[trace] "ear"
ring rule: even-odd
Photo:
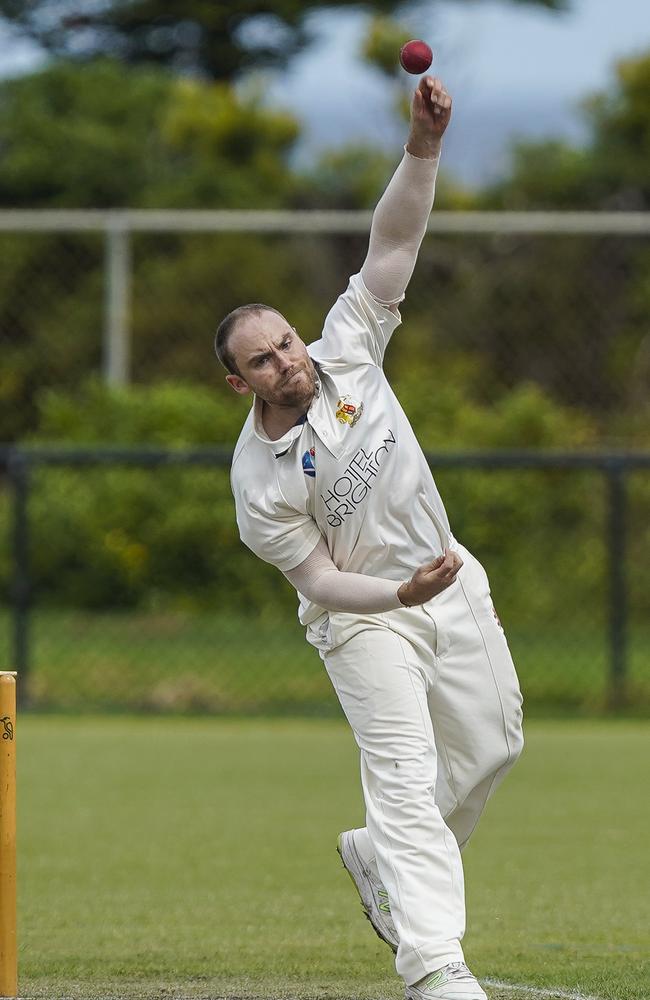
[[[250,392],[251,390],[247,382],[238,375],[228,374],[225,378],[228,383],[233,389],[237,393],[244,395]]]

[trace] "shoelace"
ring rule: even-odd
[[[440,986],[453,979],[466,978],[473,978],[472,974],[466,965],[461,962],[453,962],[434,973],[419,987],[424,991],[429,988]]]
[[[459,962],[452,962],[447,967],[448,978],[458,978],[461,976],[473,976],[465,963]]]

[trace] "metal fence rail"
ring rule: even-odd
[[[0,210],[0,234],[97,234],[102,235],[104,282],[102,367],[105,380],[112,385],[125,385],[131,378],[131,367],[133,239],[139,234],[303,234],[307,236],[363,237],[369,233],[372,216],[370,211],[159,210]],[[550,212],[483,211],[471,212],[435,211],[430,218],[426,232],[441,236],[585,236],[638,238],[650,236],[650,212]]]
[[[85,442],[190,444],[234,441],[240,414],[212,351],[217,321],[243,301],[265,301],[281,311],[308,344],[320,335],[324,317],[364,259],[372,212],[0,211],[0,335],[6,374],[0,390],[0,441],[77,442],[82,449],[5,447],[0,454],[0,531],[10,544],[0,549],[0,662],[28,672],[28,696],[35,707],[239,712],[330,710],[331,694],[296,623],[294,593],[278,571],[256,560],[238,541],[227,472],[230,449],[89,448]],[[449,509],[454,532],[486,565],[529,702],[590,711],[627,704],[650,709],[650,561],[648,456],[630,449],[648,449],[650,213],[445,212],[433,211],[404,304],[403,323],[386,356],[386,373],[428,455]],[[537,448],[531,452],[495,451],[507,446]]]
[[[437,476],[444,470],[488,470],[497,474],[506,470],[562,470],[574,472],[587,470],[600,474],[605,485],[606,515],[602,530],[607,554],[605,564],[606,587],[603,591],[607,605],[601,609],[608,637],[606,693],[605,704],[611,709],[618,709],[630,703],[628,659],[628,600],[629,566],[626,558],[628,510],[628,480],[632,472],[650,469],[650,453],[620,452],[594,453],[538,452],[520,450],[455,454],[449,453],[427,454],[427,460]],[[12,615],[11,666],[20,672],[22,679],[20,686],[24,702],[39,701],[32,696],[35,667],[32,654],[32,624],[39,612],[35,607],[30,565],[32,526],[29,509],[35,471],[43,468],[78,469],[123,467],[145,469],[228,468],[232,454],[230,448],[207,448],[183,449],[106,447],[102,448],[30,447],[0,447],[0,469],[5,473],[12,492],[12,561],[10,603]],[[291,709],[290,694],[282,703]]]

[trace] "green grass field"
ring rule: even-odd
[[[345,724],[335,720],[245,720],[24,715],[19,721],[19,912],[20,996],[39,998],[170,998],[195,997],[397,1000],[403,995],[388,949],[372,934],[334,849],[339,830],[363,823],[356,748]],[[468,907],[467,960],[479,976],[505,985],[487,988],[491,1000],[527,1000],[552,995],[512,989],[513,984],[616,1000],[641,1000],[650,996],[650,913],[647,838],[650,814],[647,792],[648,728],[641,721],[532,721],[528,723],[525,755],[492,800],[465,857]]]
[[[34,706],[41,709],[237,713],[317,713],[338,716],[340,711],[317,653],[305,641],[304,632],[293,615],[281,622],[220,613],[179,613],[153,614],[117,613],[92,614],[37,609],[32,620],[30,691]],[[529,712],[598,712],[607,700],[608,645],[605,630],[588,624],[553,624],[531,630],[508,628],[508,635]],[[629,637],[629,701],[634,712],[650,713],[650,629],[634,626]],[[5,663],[10,663],[11,621],[6,613],[0,616],[0,651]]]

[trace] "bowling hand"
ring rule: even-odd
[[[396,594],[403,605],[407,606],[420,605],[441,593],[455,582],[456,575],[464,563],[458,554],[452,550],[446,548],[444,554],[431,562],[419,567],[408,582],[401,585]]]
[[[421,79],[418,87],[414,92],[411,108],[410,131],[407,146],[407,151],[418,158],[433,158],[439,155],[442,137],[451,117],[452,100],[440,78],[427,76]]]

